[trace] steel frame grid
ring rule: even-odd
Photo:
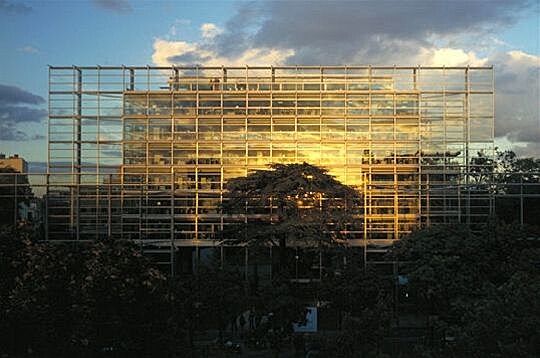
[[[219,167],[219,201],[223,198],[223,181],[229,172],[236,171],[244,175],[250,170],[281,159],[274,156],[281,144],[288,144],[293,152],[290,162],[300,161],[300,150],[310,144],[319,150],[318,164],[333,170],[337,168],[321,160],[332,145],[343,148],[335,152],[346,157],[337,172],[347,184],[347,174],[355,169],[362,179],[354,184],[360,189],[364,203],[358,216],[363,225],[351,243],[365,247],[386,245],[416,227],[437,223],[482,221],[492,210],[493,200],[487,190],[479,191],[479,184],[472,182],[470,160],[477,150],[483,150],[488,159],[493,157],[493,105],[479,117],[490,135],[479,139],[471,135],[471,106],[476,110],[476,96],[484,95],[493,102],[493,67],[314,66],[244,67],[78,67],[49,67],[49,108],[48,175],[53,177],[47,188],[51,193],[70,191],[70,197],[58,194],[69,209],[69,223],[65,223],[67,239],[95,238],[105,235],[122,238],[143,239],[163,245],[212,245],[217,242],[202,235],[204,194],[212,194],[214,189],[204,190],[199,178]],[[243,120],[245,139],[231,142],[224,137],[227,118]],[[181,199],[192,202],[193,213],[177,214],[181,201],[177,196],[178,176],[195,186],[185,190],[189,195]],[[175,140],[177,120],[192,118],[195,126],[194,136],[190,141]],[[294,141],[275,139],[277,120],[294,118]],[[150,140],[149,135],[153,120],[170,121],[170,136],[161,141]],[[243,144],[244,158],[232,167],[224,163],[224,151],[231,144]],[[250,118],[270,122],[266,140],[250,139]],[[416,112],[410,116],[398,114],[398,97],[407,95],[417,97]],[[319,132],[318,140],[298,140],[303,119],[312,119]],[[126,124],[132,119],[143,123],[143,140],[126,141]],[[194,114],[176,114],[176,99],[190,95],[195,99]],[[398,128],[404,119],[417,128],[412,141],[397,140]],[[126,164],[131,143],[144,146],[142,165]],[[176,164],[175,149],[195,147],[193,164]],[[160,97],[169,97],[169,112],[165,115],[151,114],[151,102]],[[398,164],[398,151],[401,146],[414,144],[417,150],[409,164]],[[159,144],[169,148],[169,164],[151,164],[152,155]],[[351,139],[352,120],[367,123],[368,138],[359,140]],[[269,155],[260,163],[250,164],[249,149],[266,146]],[[131,187],[137,187],[135,197],[139,196],[138,213],[128,215],[126,205]],[[137,95],[144,99],[143,114],[129,115],[125,109]],[[411,197],[416,210],[409,220],[399,214],[401,201]],[[220,129],[217,139],[204,138],[204,119],[215,122]],[[251,112],[250,99],[268,99],[268,114]],[[244,97],[244,108],[226,113],[226,97]],[[391,139],[381,139],[374,129],[385,127],[377,119],[391,119]],[[298,104],[311,95],[320,101],[314,116]],[[202,113],[205,96],[220,97],[214,114]],[[342,128],[336,139],[323,139],[326,121]],[[114,206],[100,190],[107,175],[114,186],[107,192],[118,196]],[[350,114],[356,96],[368,102],[366,114]],[[201,161],[205,148],[214,146],[220,164]],[[374,107],[391,97],[391,114],[375,113]],[[363,148],[369,158],[359,164],[348,164],[358,159],[350,148]],[[140,168],[142,181],[137,186],[126,182],[130,172]],[[449,97],[463,104],[460,116],[450,113]],[[292,99],[294,106],[289,108],[274,107],[274,99]],[[153,219],[160,233],[143,231],[143,222]],[[397,177],[404,174],[412,174],[415,190]],[[110,222],[103,219],[103,207],[117,216]],[[389,149],[391,158],[378,158],[372,153]],[[333,102],[332,96],[343,103],[343,107],[331,108],[324,104]],[[464,151],[456,156],[447,149],[459,145]],[[476,72],[489,74],[488,80],[476,81]],[[152,195],[161,195],[160,208],[156,210]],[[393,203],[387,207],[376,202],[390,197]],[[138,215],[138,234],[129,219]],[[393,175],[391,183],[377,182],[385,175]],[[462,138],[449,136],[448,128],[456,129]],[[218,214],[219,220],[212,223],[219,229],[226,223]],[[156,182],[158,176],[168,177],[169,184]],[[103,148],[112,148],[115,155],[110,159]],[[47,237],[61,235],[62,231],[54,230]],[[447,124],[456,119],[463,126]],[[390,215],[380,213],[383,209],[391,211]],[[62,125],[71,129],[61,133]],[[182,173],[192,169],[191,177]],[[316,89],[305,90],[307,83]],[[218,75],[204,76],[208,71]],[[181,90],[182,83],[190,85]],[[450,163],[459,156],[458,163]]]

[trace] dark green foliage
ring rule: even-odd
[[[355,190],[339,182],[322,169],[305,163],[302,164],[273,164],[270,170],[259,170],[247,176],[229,180],[225,186],[228,191],[227,200],[223,206],[223,213],[239,217],[239,225],[224,234],[227,238],[233,237],[233,241],[251,244],[264,244],[279,245],[276,240],[288,240],[297,244],[309,242],[315,245],[322,243],[334,244],[341,239],[340,232],[349,223],[354,209],[352,203],[358,196]],[[251,217],[245,225],[244,220],[245,214],[267,214],[255,219]],[[268,214],[272,206],[272,216]]]
[[[151,265],[132,244],[123,241],[51,245],[13,238],[13,233],[7,233],[0,240],[14,245],[18,249],[10,251],[2,246],[2,263],[11,262],[11,276],[2,282],[1,323],[1,348],[7,352],[24,352],[29,349],[45,356],[72,356],[78,353],[112,350],[118,353],[139,353],[164,349],[169,345],[156,344],[164,341],[168,343],[166,287],[165,277]]]
[[[360,210],[358,193],[352,188],[341,183],[328,174],[326,170],[309,164],[272,164],[269,170],[261,170],[253,172],[246,177],[235,178],[228,181],[226,185],[227,192],[222,209],[228,223],[222,235],[225,242],[235,244],[265,247],[271,246],[278,247],[278,272],[282,273],[291,262],[287,260],[287,247],[307,246],[320,248],[345,243],[347,237],[346,232],[351,228],[354,213]]]
[[[460,327],[454,332],[459,338],[458,349],[465,352],[472,352],[472,357],[538,357],[540,353],[540,298],[540,274],[532,275],[519,271],[514,274],[504,283],[498,287],[493,287],[487,291],[485,296],[473,302],[458,302],[462,315]]]
[[[215,329],[219,331],[220,341],[223,341],[223,333],[232,320],[246,310],[247,304],[244,282],[238,273],[231,273],[215,267],[201,267],[195,275],[183,276],[172,279],[173,284],[171,298],[172,305],[175,311],[175,321],[180,324],[190,338],[197,329]]]
[[[497,165],[497,172],[499,173],[496,177],[496,181],[503,183],[512,183],[521,182],[521,176],[524,182],[538,182],[540,179],[540,159],[530,158],[518,158],[516,154],[512,151],[503,151],[501,152],[497,152],[497,157],[496,161]]]
[[[336,272],[321,283],[320,297],[323,302],[340,312],[341,326],[342,333],[334,340],[325,346],[325,352],[336,357],[351,357],[355,356],[362,357],[375,356],[380,353],[380,347],[382,340],[389,330],[392,314],[391,300],[392,296],[392,288],[390,279],[382,276],[374,269],[369,266],[365,269],[354,266],[347,266],[345,270]]]
[[[268,319],[267,323],[259,325],[254,333],[267,341],[275,356],[278,356],[283,349],[288,345],[293,333],[293,324],[303,322],[306,313],[304,302],[299,298],[298,285],[285,275],[277,275],[269,285],[261,287],[255,294],[250,297],[251,305],[259,315],[265,315]]]
[[[392,250],[391,258],[406,262],[400,270],[410,278],[410,289],[416,294],[421,312],[436,319],[431,323],[434,331],[430,347],[427,351],[437,356],[471,355],[477,357],[504,357],[508,356],[531,357],[538,355],[538,337],[536,333],[540,318],[537,300],[533,299],[538,293],[540,279],[538,241],[539,233],[531,229],[523,229],[518,226],[490,223],[481,233],[473,233],[464,227],[440,227],[419,231],[401,240]],[[452,344],[441,344],[446,339],[454,340]]]

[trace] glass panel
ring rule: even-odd
[[[163,119],[151,118],[148,122],[148,140],[172,140],[172,135],[171,131],[172,119]]]
[[[196,148],[195,144],[174,144],[174,164],[178,165],[187,164],[195,164],[196,154]]]
[[[126,118],[124,121],[124,140],[144,140],[146,137],[146,119],[133,119]]]
[[[148,149],[149,153],[149,165],[169,165],[171,162],[171,144],[151,144]]]
[[[175,131],[174,136],[174,140],[191,140],[195,139],[196,135],[196,122],[194,118],[187,118],[183,119],[174,119],[175,126],[174,131]]]
[[[192,115],[196,113],[196,109],[197,103],[195,95],[180,95],[176,94],[174,97],[174,113],[180,115]]]
[[[149,100],[148,115],[167,115],[171,114],[171,104],[172,100],[171,96],[153,95],[149,96]]]

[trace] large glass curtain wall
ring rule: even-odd
[[[460,222],[472,223],[484,220],[493,206],[489,190],[493,145],[493,81],[492,68],[371,67],[162,68],[140,67],[50,68],[49,170],[49,237],[72,239],[91,239],[105,235],[180,245],[212,245],[217,234],[228,222],[218,213],[225,181],[265,167],[271,163],[291,163],[306,162],[326,168],[341,181],[356,188],[361,197],[349,235],[351,244],[387,244],[421,225]]]

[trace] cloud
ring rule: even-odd
[[[26,106],[16,106],[4,105],[0,107],[0,122],[7,122],[11,123],[24,122],[39,122],[47,116],[47,111],[43,109],[33,108]]]
[[[294,52],[290,50],[270,49],[266,48],[256,49],[247,49],[240,53],[229,56],[219,56],[216,52],[202,44],[185,42],[186,41],[170,41],[157,38],[154,42],[154,52],[152,56],[153,63],[159,66],[182,65],[201,65],[214,66],[229,65],[242,66],[247,64],[252,65],[261,65],[282,64],[284,60],[291,56]]]
[[[523,158],[533,157],[534,158],[540,158],[540,143],[536,142],[530,142],[528,143],[522,144],[518,144],[513,146],[512,149],[517,155],[518,157]]]
[[[179,33],[179,28],[189,26],[191,25],[191,20],[187,19],[176,19],[169,29],[169,31],[166,37],[168,39],[170,39],[176,37]]]
[[[319,1],[311,1],[309,6],[301,2],[274,2],[264,3],[263,19],[262,24],[256,35],[256,40],[259,44],[274,45],[280,43],[286,46],[300,47],[307,43],[312,44],[326,44],[330,42],[360,42],[359,38],[374,35],[387,35],[393,38],[422,40],[433,34],[442,34],[461,33],[514,23],[516,19],[516,10],[522,10],[528,7],[530,2],[525,0],[511,1],[506,0],[484,1],[476,1],[456,0],[444,3],[427,0],[356,2]],[[245,4],[243,11],[248,7],[253,5]]]
[[[15,3],[5,0],[0,0],[0,12],[12,13],[16,13],[23,14],[28,13],[32,11],[31,7],[25,4],[19,3]]]
[[[175,58],[185,53],[170,54],[171,62],[183,63],[188,59],[201,63],[214,62],[208,56],[236,63],[246,52],[254,49],[260,53],[274,52],[286,57],[275,59],[280,64],[330,65],[374,63],[388,65],[396,63],[404,65],[457,65],[466,64],[477,65],[485,63],[485,56],[479,56],[476,50],[477,40],[467,42],[472,47],[466,50],[458,45],[473,32],[475,39],[483,37],[493,39],[492,31],[514,24],[535,2],[528,0],[503,0],[475,1],[455,0],[451,2],[442,2],[426,0],[392,1],[327,1],[316,0],[308,2],[269,1],[240,3],[232,17],[228,19],[222,28],[210,22],[201,26],[201,43],[190,43],[197,51],[187,56]],[[175,41],[170,41],[169,48],[173,49]],[[488,45],[484,43],[483,48],[488,49]]]
[[[289,2],[281,1],[240,3],[232,17],[216,32],[213,24],[204,24],[201,28],[201,40],[190,42],[155,39],[153,60],[156,65],[269,65],[353,65],[376,64],[380,65],[471,66],[494,65],[496,89],[496,136],[529,151],[535,150],[534,142],[540,142],[539,107],[539,57],[518,51],[512,51],[511,45],[500,41],[495,34],[513,25],[536,3],[528,0],[455,1],[443,2],[424,0],[394,1],[382,0],[377,2],[331,1]]]
[[[127,13],[132,11],[132,7],[128,0],[92,0],[92,3],[96,6],[102,9],[111,11],[119,13]]]
[[[216,38],[216,52],[221,56],[226,56],[243,51],[247,48],[267,48],[294,49],[295,55],[288,60],[289,64],[306,63],[306,58],[311,63],[351,63],[361,54],[370,58],[392,55],[393,45],[397,41],[418,47],[429,47],[433,44],[431,39],[450,35],[474,33],[488,33],[494,29],[511,25],[518,19],[521,12],[529,7],[532,2],[525,0],[464,1],[460,0],[445,2],[427,0],[383,1],[327,1],[293,2],[279,1],[242,3],[237,12],[225,25],[223,33]]]
[[[201,32],[201,36],[205,39],[209,39],[213,38],[223,32],[223,30],[216,25],[212,23],[203,23],[200,28]]]
[[[188,51],[183,53],[168,57],[167,61],[177,64],[177,63],[186,64],[201,64],[206,63],[212,59],[212,56],[208,55],[204,55],[196,51]]]
[[[440,48],[438,49],[422,49],[422,53],[420,57],[424,57],[424,60],[420,62],[425,65],[434,66],[483,66],[487,64],[488,60],[487,58],[478,58],[474,52],[470,51],[466,52],[462,49],[450,48]]]
[[[524,142],[529,142],[529,144],[540,143],[540,56],[531,55],[520,51],[512,51],[496,55],[493,60],[495,66],[496,102],[496,137],[506,137],[510,142],[514,142],[521,146],[527,146]],[[528,145],[528,150],[539,146]],[[540,156],[540,149],[536,154]]]
[[[36,105],[46,103],[42,96],[35,95],[18,87],[0,84],[0,104],[29,104]]]
[[[0,140],[17,140],[42,139],[35,136],[31,137],[26,133],[17,128],[18,124],[23,122],[30,123],[40,123],[47,115],[47,111],[36,106],[44,104],[45,100],[40,96],[33,94],[18,87],[0,84]]]
[[[18,52],[19,51],[31,54],[38,53],[39,51],[38,49],[32,46],[23,46],[25,47],[18,48]]]
[[[183,41],[170,41],[162,39],[156,39],[153,44],[154,50],[152,57],[153,63],[159,66],[167,66],[175,64],[171,59],[177,56],[181,56],[187,53],[201,53],[202,56],[205,56],[198,47],[197,44],[190,43]]]

